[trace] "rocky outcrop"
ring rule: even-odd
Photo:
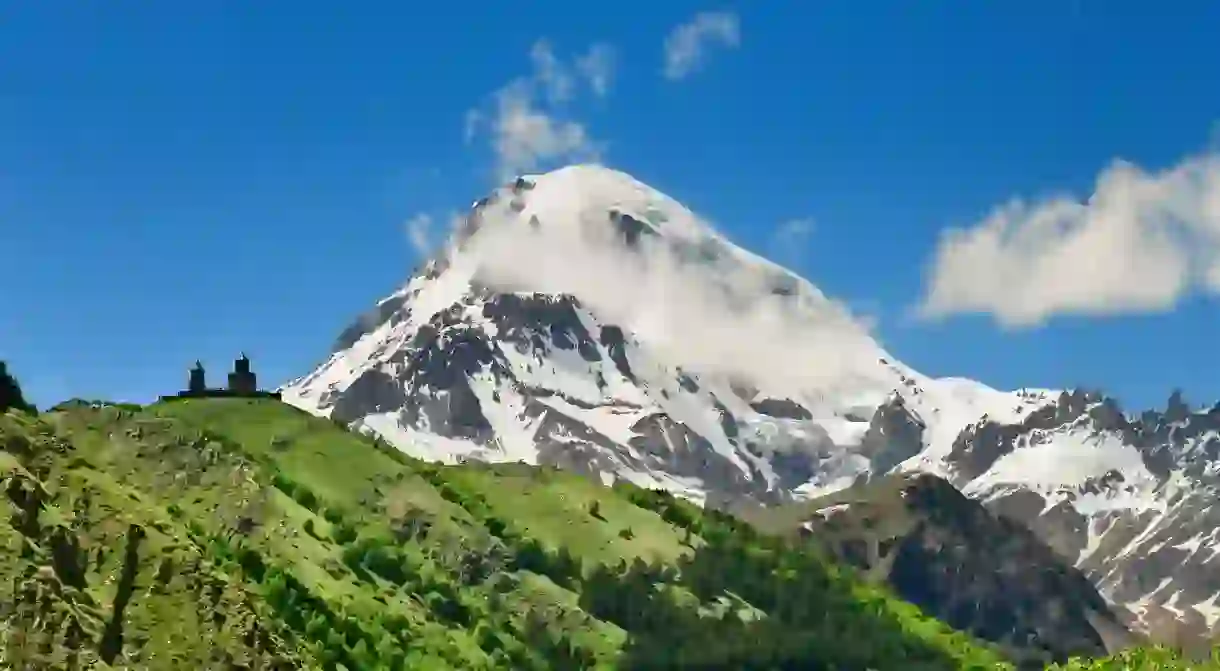
[[[807,420],[812,418],[811,413],[805,408],[791,399],[784,399],[766,398],[749,404],[756,412],[773,417],[789,419],[802,419]]]
[[[881,474],[886,473],[902,462],[918,454],[923,448],[923,436],[927,424],[907,407],[902,396],[894,395],[876,410],[861,441],[861,454],[870,460],[870,473]]]
[[[899,595],[953,626],[1004,646],[1022,663],[1039,666],[1050,660],[1061,661],[1072,655],[1098,655],[1127,641],[1123,626],[1085,575],[1064,561],[1023,526],[996,514],[958,492],[949,482],[931,475],[891,476],[805,505],[803,533],[869,576],[890,585]]]

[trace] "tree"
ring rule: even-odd
[[[34,407],[25,401],[20,387],[15,378],[8,373],[7,366],[4,361],[0,361],[0,414],[12,408],[24,412],[34,412]]]

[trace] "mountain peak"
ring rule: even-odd
[[[598,164],[574,164],[545,173],[521,176],[512,186],[531,190],[533,197],[524,212],[552,222],[585,220],[588,216],[598,220],[609,212],[622,212],[647,222],[658,232],[663,226],[667,234],[694,235],[709,233],[706,224],[676,201],[624,172]]]
[[[507,222],[529,226],[531,231],[540,232],[546,224],[545,236],[550,238],[560,233],[576,234],[605,242],[615,238],[634,246],[642,235],[701,239],[712,233],[709,226],[677,202],[626,173],[598,164],[575,164],[544,173],[522,175],[475,202],[471,213],[462,224],[457,237],[462,243],[491,220],[503,227]]]

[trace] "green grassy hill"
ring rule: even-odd
[[[211,399],[162,403],[147,408],[77,405],[34,416],[15,409],[0,416],[0,472],[8,513],[0,523],[4,552],[0,567],[0,665],[9,668],[271,669],[322,668],[375,669],[990,669],[1007,667],[997,651],[946,626],[832,563],[806,543],[763,534],[735,518],[703,511],[663,494],[622,486],[607,488],[564,472],[515,465],[444,467],[412,460],[390,448],[272,400]]]

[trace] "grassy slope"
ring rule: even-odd
[[[177,668],[205,668],[248,664],[268,668],[300,668],[304,660],[278,630],[257,624],[270,619],[265,603],[240,579],[216,566],[160,503],[108,473],[53,434],[52,427],[22,416],[0,416],[0,442],[4,449],[1,475],[9,511],[8,524],[0,524],[6,559],[0,563],[4,647],[0,659],[9,668],[80,668],[130,664]],[[124,648],[140,648],[139,654],[124,656]]]
[[[995,653],[801,550],[787,547],[732,520],[632,488],[607,488],[559,471],[511,466],[441,467],[420,462],[276,402],[218,399],[161,404],[137,411],[110,407],[0,417],[0,467],[11,519],[0,525],[3,665],[48,667],[219,668],[674,668],[995,668],[1002,665]]]

